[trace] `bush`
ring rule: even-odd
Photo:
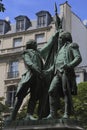
[[[78,95],[73,97],[74,102],[74,106],[77,118],[86,129],[87,127],[87,82],[83,82],[79,84],[78,85]]]

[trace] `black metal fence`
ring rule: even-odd
[[[7,72],[7,78],[15,78],[19,76],[19,72],[18,71],[14,71],[12,72]]]

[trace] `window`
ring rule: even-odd
[[[6,103],[9,107],[13,107],[14,105],[15,96],[16,92],[16,87],[14,86],[10,86],[7,88],[6,99]]]
[[[4,33],[3,32],[3,24],[0,24],[0,34]]]
[[[16,28],[18,32],[19,31],[24,30],[24,19],[20,19],[22,20],[17,20]]]
[[[10,61],[9,67],[8,78],[15,78],[19,76],[18,69],[18,61],[12,61],[11,63]]]
[[[22,38],[17,38],[13,39],[13,47],[18,47],[22,45]]]
[[[46,34],[43,33],[41,34],[37,34],[35,35],[35,39],[37,43],[37,44],[42,43],[46,42],[45,41],[45,36],[44,35]]]
[[[47,11],[44,10],[40,11],[36,13],[37,17],[37,27],[47,27],[51,22],[53,20],[51,14]]]
[[[46,15],[41,15],[43,16],[39,16],[38,19],[38,26],[41,26],[39,27],[44,26],[46,25]]]

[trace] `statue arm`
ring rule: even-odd
[[[76,44],[72,44],[71,47],[72,53],[74,58],[73,59],[69,64],[69,67],[73,68],[80,64],[80,63],[82,60],[82,58],[79,50],[79,46],[75,43]]]
[[[56,43],[58,39],[59,33],[59,31],[58,31],[52,36],[51,37],[48,41],[46,45],[40,50],[41,55],[44,59],[45,61],[49,53],[52,48],[53,44],[57,44]]]
[[[24,56],[24,61],[25,63],[29,68],[30,69],[34,72],[39,73],[40,75],[41,71],[40,69],[34,62],[33,64],[32,59],[29,55],[29,54],[26,53]]]

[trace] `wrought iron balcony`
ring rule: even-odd
[[[19,72],[18,71],[14,71],[12,72],[8,72],[7,74],[7,78],[15,78],[19,77]]]

